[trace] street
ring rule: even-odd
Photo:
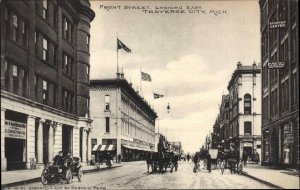
[[[84,175],[82,182],[78,182],[77,178],[74,178],[71,184],[65,184],[64,180],[62,182],[45,186],[38,182],[6,189],[225,189],[253,189],[257,188],[262,189],[270,189],[270,187],[247,177],[235,174],[231,175],[229,170],[226,170],[222,176],[219,170],[212,170],[211,174],[206,171],[202,171],[195,173],[192,172],[193,164],[186,161],[180,161],[177,172],[170,173],[170,168],[167,173],[159,174],[147,174],[147,170],[145,161],[139,161],[137,162],[130,162],[122,163],[122,167],[112,169],[94,173],[88,173]]]

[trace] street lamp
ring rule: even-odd
[[[168,102],[167,109],[169,114],[170,107]]]

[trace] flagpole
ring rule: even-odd
[[[118,34],[117,37],[117,79],[119,74],[119,70],[118,57]]]
[[[140,77],[140,93],[142,97],[142,89],[141,80],[142,76],[141,76]],[[140,75],[141,75],[141,68],[140,66]]]

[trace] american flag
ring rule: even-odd
[[[151,81],[151,76],[148,74],[141,71],[141,78],[143,81],[147,81],[151,82],[152,80]]]

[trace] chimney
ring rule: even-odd
[[[116,73],[117,79],[120,79],[120,73],[118,72]]]
[[[240,68],[242,65],[240,61],[238,61],[237,68]]]

